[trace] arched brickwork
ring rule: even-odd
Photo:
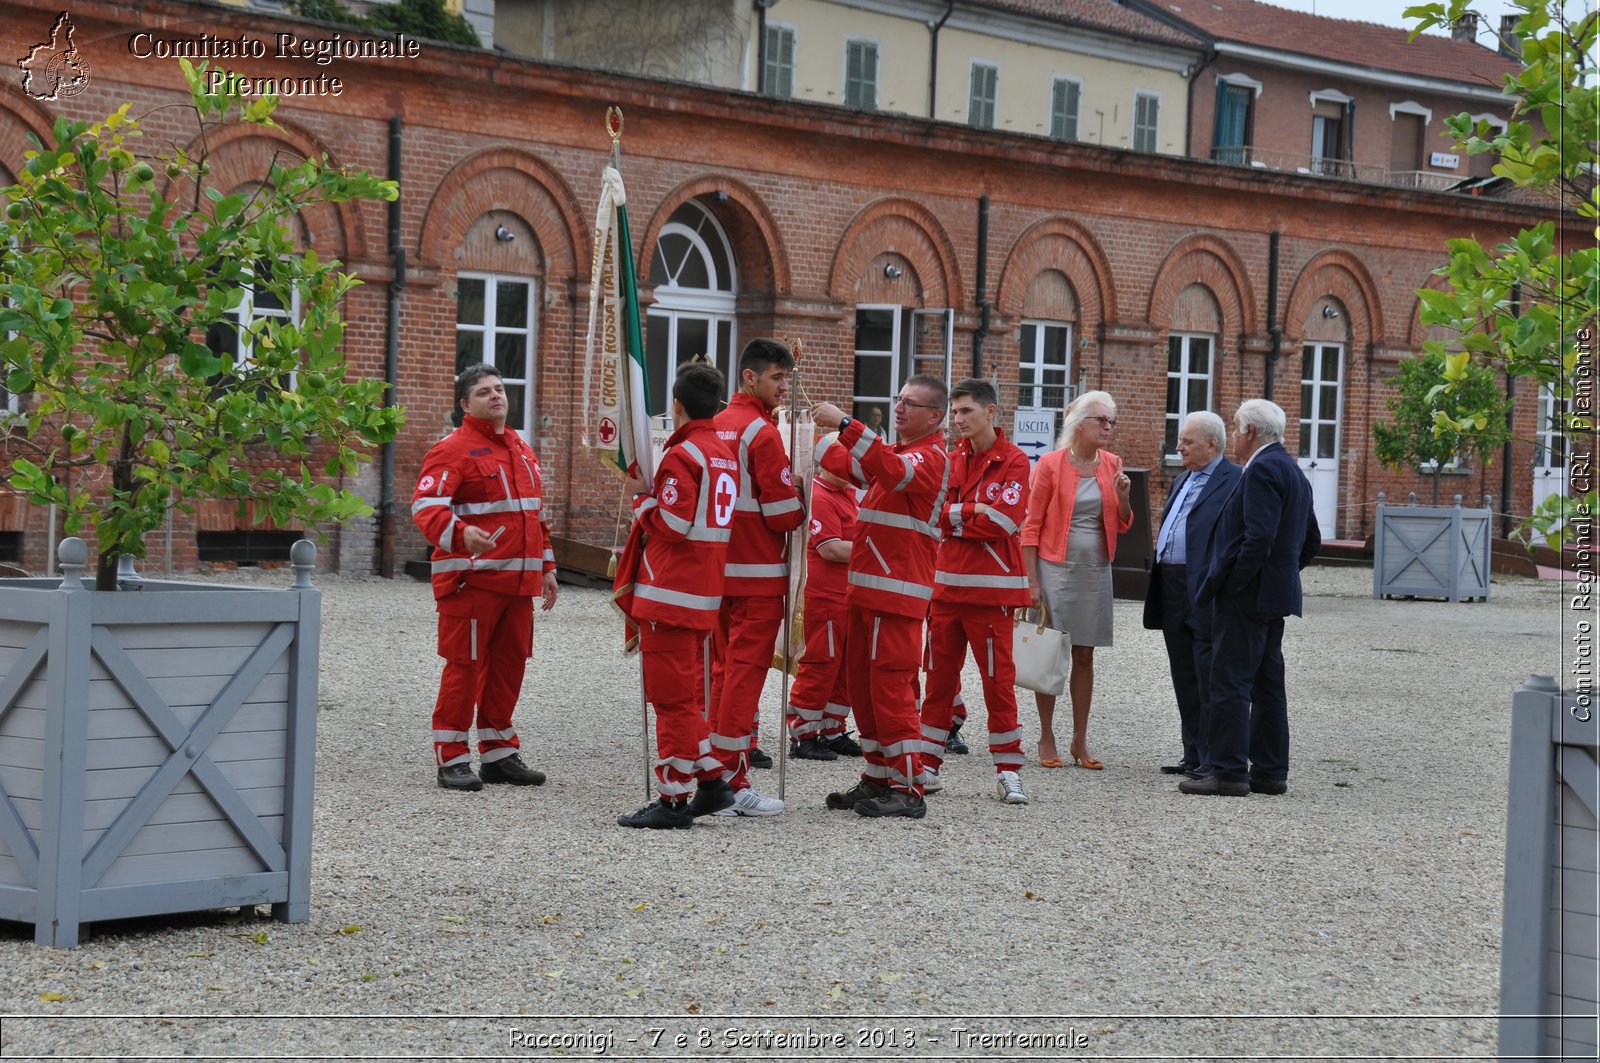
[[[1222,312],[1224,328],[1222,341],[1230,347],[1242,336],[1257,330],[1256,303],[1244,263],[1229,242],[1208,234],[1196,234],[1180,240],[1167,255],[1152,287],[1147,319],[1158,332],[1169,331],[1178,296],[1189,284],[1200,284],[1210,290]]]
[[[1413,302],[1407,336],[1406,347],[1413,352],[1421,353],[1424,341],[1431,338],[1444,339],[1447,331],[1441,328],[1425,326],[1421,319],[1423,304],[1419,295]],[[1449,290],[1448,278],[1432,275],[1431,270],[1424,282],[1419,287],[1443,292]]]
[[[281,156],[284,163],[291,166],[306,158],[327,158],[330,166],[340,166],[338,158],[313,135],[289,121],[275,117],[276,127],[249,125],[230,125],[208,132],[203,143],[198,137],[184,148],[192,159],[207,151],[211,186],[228,191],[259,184],[268,172],[274,156]],[[360,211],[356,203],[324,204],[299,214],[308,241],[323,256],[345,260],[352,256],[365,257],[366,237]],[[174,195],[172,180],[166,179],[162,195]]]
[[[1348,325],[1351,350],[1369,350],[1383,339],[1384,332],[1377,290],[1366,267],[1354,254],[1341,250],[1326,250],[1314,256],[1301,271],[1292,288],[1284,317],[1286,350],[1297,350],[1303,337],[1304,323],[1319,298],[1330,297],[1340,303]]]
[[[875,202],[860,210],[841,236],[830,271],[828,290],[833,301],[850,306],[857,301],[857,288],[871,263],[885,253],[897,254],[910,263],[922,286],[921,306],[963,308],[965,297],[953,244],[937,218],[919,203],[892,196]]]
[[[545,276],[555,278],[587,275],[591,263],[587,233],[576,199],[560,176],[532,154],[517,149],[490,148],[465,158],[444,177],[429,203],[419,238],[420,263],[437,268],[452,262],[460,240],[482,216],[496,210],[514,214],[533,232],[544,255]]]
[[[15,177],[14,168],[19,166],[27,151],[36,150],[28,138],[29,133],[36,135],[42,144],[52,143],[51,131],[54,119],[50,113],[9,81],[0,85],[0,159],[6,160],[6,169]]]
[[[1025,298],[1034,279],[1047,270],[1059,271],[1068,279],[1078,300],[1078,325],[1084,334],[1092,335],[1105,318],[1116,318],[1115,291],[1109,261],[1100,245],[1087,230],[1066,218],[1047,218],[1033,225],[1021,234],[1007,257],[996,298],[996,311],[1009,320],[1023,315]]]
[[[706,174],[685,182],[665,195],[643,235],[637,265],[640,285],[647,283],[652,256],[661,230],[677,209],[690,200],[697,199],[720,221],[731,243],[738,271],[738,289],[741,294],[753,292],[784,296],[790,292],[791,274],[781,235],[774,217],[762,198],[746,184],[726,175]],[[719,200],[714,193],[724,194]]]

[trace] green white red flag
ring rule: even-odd
[[[653,486],[654,456],[650,443],[647,383],[634,262],[626,210],[626,195],[620,171],[613,164],[604,168],[596,225],[585,366],[583,443],[597,452],[602,462],[624,475],[641,479],[648,488]]]

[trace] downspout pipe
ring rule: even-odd
[[[936,117],[936,101],[938,66],[938,51],[939,33],[953,13],[955,0],[947,0],[947,6],[943,15],[936,21],[928,23],[931,37],[930,46],[930,65],[928,99],[928,118],[934,121]]]
[[[1274,394],[1276,370],[1282,351],[1283,331],[1277,320],[1278,285],[1281,231],[1272,230],[1269,240],[1269,265],[1267,299],[1267,324],[1270,340],[1270,347],[1265,367],[1264,388],[1264,397],[1270,401]]]
[[[398,347],[400,304],[406,276],[406,257],[401,235],[401,201],[398,197],[388,204],[388,239],[393,271],[386,298],[385,379],[388,386],[383,393],[383,405],[386,409],[395,406],[398,381]],[[379,574],[385,579],[394,579],[397,530],[395,494],[395,443],[391,440],[382,447],[379,561]],[[390,117],[388,171],[389,179],[400,182],[403,139],[403,119],[397,115]]]
[[[1515,395],[1515,378],[1508,371],[1505,375],[1505,391],[1508,401],[1506,416],[1507,440],[1503,445],[1501,483],[1501,538],[1509,538],[1515,522],[1512,513],[1512,449],[1511,434],[1514,427]],[[1512,285],[1510,293],[1510,307],[1513,318],[1519,318],[1521,310],[1521,283]],[[1541,426],[1536,425],[1536,439],[1537,432]]]
[[[757,22],[756,38],[757,48],[756,92],[760,95],[765,95],[768,89],[765,82],[766,62],[766,40],[767,8],[777,0],[753,0]]]
[[[989,231],[989,195],[985,193],[979,197],[977,226],[976,303],[980,316],[979,325],[973,336],[973,362],[972,377],[981,379],[983,371],[983,348],[990,331],[992,307],[986,296],[987,284],[987,266]]]

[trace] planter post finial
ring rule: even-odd
[[[290,551],[291,564],[295,571],[295,580],[291,588],[295,590],[312,589],[310,575],[314,567],[316,552],[315,543],[308,539],[301,539],[292,544]]]
[[[79,591],[85,589],[81,577],[88,558],[87,544],[81,538],[74,536],[62,540],[58,548],[58,560],[62,575],[60,587],[61,591]]]

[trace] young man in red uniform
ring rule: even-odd
[[[941,766],[959,692],[961,673],[969,644],[980,667],[988,719],[990,752],[996,769],[996,795],[1008,804],[1027,803],[1018,772],[1024,762],[1018,721],[1012,643],[1012,609],[1029,605],[1031,598],[1018,535],[1026,509],[1030,465],[1026,455],[993,424],[997,406],[996,390],[984,380],[968,379],[956,384],[951,393],[951,417],[962,438],[950,457],[949,491],[938,520],[944,537],[939,547],[929,631],[929,667],[922,717],[926,771],[935,779]]]
[[[848,617],[846,603],[847,571],[859,506],[854,489],[844,480],[820,467],[813,482],[804,604],[805,649],[791,693],[787,719],[791,741],[791,755],[801,759],[832,761],[840,754],[861,756],[860,746],[846,735],[846,720],[850,711],[848,681],[844,666],[844,643]],[[837,441],[837,435],[829,435],[818,441],[819,454]]]
[[[805,521],[805,505],[794,485],[790,463],[773,413],[785,400],[794,358],[786,346],[772,339],[756,339],[746,346],[739,359],[740,388],[714,422],[719,439],[736,453],[739,495],[729,547],[723,600],[716,632],[712,681],[711,744],[737,797],[727,815],[767,817],[782,813],[784,802],[756,791],[748,777],[757,710],[783,617],[788,581],[787,534]]]
[[[694,818],[733,806],[734,796],[712,751],[709,728],[702,711],[710,639],[721,607],[726,553],[738,495],[736,462],[730,449],[720,441],[711,419],[720,405],[725,380],[713,366],[691,362],[680,368],[672,390],[675,428],[656,474],[654,493],[643,495],[643,482],[631,481],[637,493],[634,519],[616,577],[614,599],[636,632],[643,661],[645,696],[656,712],[658,800],[631,814],[618,816],[618,824],[630,828],[681,829],[691,826]]]
[[[860,780],[852,789],[827,795],[827,808],[854,809],[859,815],[922,818],[926,809],[918,777],[923,744],[916,700],[916,683],[924,620],[932,598],[940,512],[949,468],[941,431],[947,404],[946,384],[937,377],[916,374],[906,381],[895,404],[896,444],[890,445],[829,402],[815,406],[812,417],[819,427],[839,430],[839,440],[821,454],[824,469],[867,485],[849,564],[847,598],[849,617],[846,646],[849,686],[867,766]]]
[[[432,722],[439,787],[478,792],[484,782],[541,785],[546,775],[527,766],[519,756],[520,740],[511,720],[531,651],[533,595],[541,594],[546,612],[554,606],[558,593],[553,552],[543,510],[541,469],[534,451],[506,422],[509,405],[501,377],[493,367],[482,363],[466,368],[456,379],[456,398],[464,414],[461,426],[426,453],[411,510],[415,523],[434,548],[431,580],[438,613],[438,652],[445,662]],[[475,711],[482,778],[472,772],[468,730],[474,725]]]

